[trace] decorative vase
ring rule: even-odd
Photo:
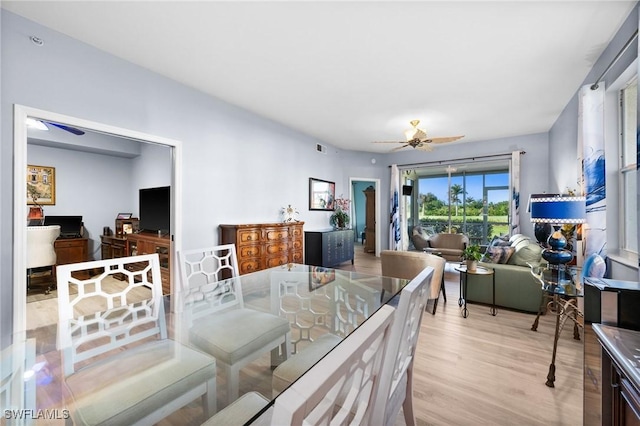
[[[478,262],[479,261],[467,259],[466,261],[467,271],[473,272],[476,271]]]

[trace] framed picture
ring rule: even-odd
[[[55,168],[48,166],[27,165],[27,174],[26,178],[27,192],[27,204],[34,205],[55,205]]]
[[[313,266],[311,270],[311,279],[309,285],[309,290],[313,291],[335,280],[336,278],[336,271],[328,269],[323,267]]]
[[[117,219],[131,219],[132,215],[132,213],[119,213],[118,212]]]
[[[132,223],[123,223],[123,234],[132,234],[133,232],[133,227]]]
[[[323,210],[332,211],[334,210],[335,190],[335,183],[328,181],[313,178],[309,178],[309,210]]]

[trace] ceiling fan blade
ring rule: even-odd
[[[371,143],[397,143],[395,144],[400,143],[406,143],[406,141],[374,141]]]
[[[65,125],[47,121],[46,123],[59,128],[63,130],[67,131],[76,135],[83,135],[86,133],[85,132],[77,128]]]
[[[405,145],[397,147],[392,149],[391,152],[396,151],[397,151],[411,145],[407,144],[405,144]]]
[[[464,137],[464,135],[460,136],[444,137],[437,138],[433,138],[425,139],[424,142],[429,143],[433,143],[435,144],[452,142],[456,141]]]

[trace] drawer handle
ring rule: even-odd
[[[251,241],[252,239],[251,235],[250,237],[249,235],[247,238],[248,241]]]

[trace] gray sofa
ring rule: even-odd
[[[505,263],[493,263],[487,255],[478,265],[494,269],[495,273],[495,294],[497,306],[528,312],[537,313],[541,302],[542,292],[540,282],[533,277],[527,262],[536,263],[541,261],[542,248],[536,243],[523,236],[513,236],[510,244],[503,249],[492,246],[488,247],[487,251],[494,254],[493,259],[504,258],[504,252],[513,251]],[[467,295],[467,301],[491,304],[492,300],[492,276],[468,274]]]

